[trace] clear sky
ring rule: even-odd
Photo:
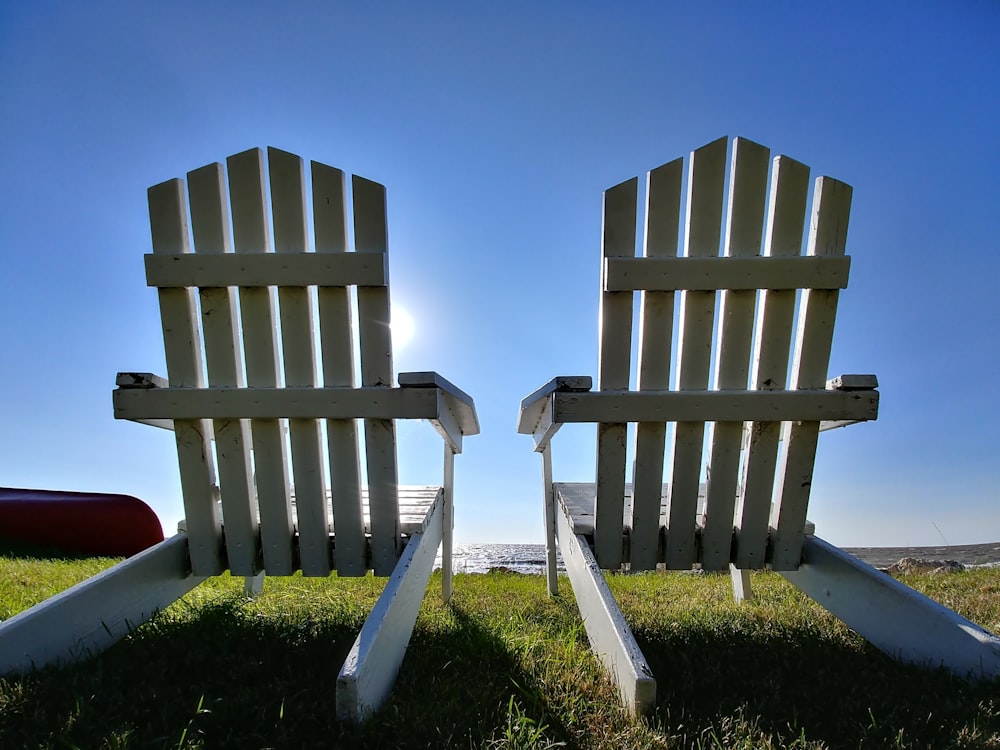
[[[111,392],[117,370],[165,371],[155,291],[145,288],[142,255],[150,250],[145,188],[250,147],[274,145],[387,185],[393,299],[415,319],[415,338],[396,352],[397,371],[435,369],[475,397],[483,431],[456,461],[458,542],[541,542],[540,461],[514,427],[520,399],[556,374],[596,374],[601,191],[723,135],[748,137],[855,187],[847,253],[853,256],[851,284],[842,297],[831,372],[875,372],[882,386],[879,421],[823,435],[809,514],[823,537],[845,546],[988,542],[1000,539],[1000,391],[994,381],[1000,368],[1000,208],[1000,5],[991,1],[798,3],[395,2],[5,2],[0,3],[0,485],[123,492],[147,499],[169,531],[183,513],[171,434],[112,419]],[[555,440],[556,479],[584,481],[594,477],[594,429],[565,429]],[[401,480],[435,481],[439,447],[426,424],[402,430]]]

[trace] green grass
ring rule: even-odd
[[[393,747],[530,748],[563,747],[774,748],[1000,748],[1000,682],[974,686],[941,673],[902,666],[888,660],[773,574],[754,574],[755,602],[734,605],[727,576],[643,575],[609,579],[658,680],[658,703],[653,716],[631,719],[619,706],[616,693],[591,653],[568,585],[563,579],[560,598],[548,599],[542,576],[457,575],[452,606],[440,604],[434,576],[390,703],[368,723],[358,727],[337,722],[334,707],[335,676],[382,583],[376,579],[268,579],[263,596],[251,602],[242,597],[242,580],[214,578],[103,655],[75,667],[0,680],[0,748],[258,748]],[[60,561],[9,556],[0,560],[0,617],[6,617],[111,563],[107,560]],[[910,576],[907,581],[986,627],[1000,631],[1000,570],[979,570],[947,576]]]

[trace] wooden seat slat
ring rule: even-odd
[[[442,487],[429,485],[400,485],[398,489],[399,493],[400,534],[407,536],[424,531],[429,511],[433,504],[443,493]],[[369,487],[362,487],[360,494],[361,502],[362,534],[360,543],[363,557],[367,554],[367,541],[364,535],[372,534],[370,499]],[[328,507],[336,507],[338,499],[335,491],[326,491],[324,502]],[[357,572],[343,569],[338,560],[337,569],[339,575],[364,575],[364,570]],[[335,532],[331,536],[335,539],[339,557],[345,537]],[[337,520],[335,514],[331,514],[328,521],[335,526]],[[296,496],[293,489],[292,496],[293,513],[296,506]]]
[[[594,519],[596,483],[555,482],[553,486],[557,499],[566,509],[570,516],[574,534],[591,535],[594,531]],[[623,518],[623,529],[634,535],[637,529],[630,523],[635,496],[635,483],[626,483],[624,495]],[[666,502],[669,488],[667,483],[662,483],[658,492],[657,514],[661,523],[666,518]],[[706,502],[707,485],[703,483],[699,486],[697,505],[699,516],[703,513]],[[660,549],[653,565],[665,562]],[[640,568],[639,571],[653,568]]]

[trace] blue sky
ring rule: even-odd
[[[0,3],[0,347],[0,485],[123,492],[147,499],[169,530],[182,515],[172,438],[167,432],[113,420],[110,395],[117,370],[165,371],[155,293],[145,287],[141,255],[149,250],[145,188],[250,147],[274,145],[387,185],[393,299],[415,318],[416,337],[396,354],[397,371],[436,369],[475,397],[483,430],[456,463],[458,542],[541,542],[540,462],[514,427],[520,399],[556,374],[596,374],[601,191],[723,135],[748,137],[855,187],[847,253],[853,256],[851,285],[842,295],[831,372],[877,372],[883,392],[879,422],[823,435],[810,512],[821,536],[842,545],[969,543],[1000,540],[1000,407],[997,279],[1000,271],[1000,6],[993,2],[845,2],[834,4],[515,2],[496,3],[46,2]],[[593,478],[593,428],[566,428],[555,443],[556,479]],[[425,424],[402,429],[402,481],[434,481],[439,448]]]

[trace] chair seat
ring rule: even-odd
[[[595,521],[597,487],[596,483],[565,483],[553,482],[553,488],[557,500],[570,516],[574,534],[590,536],[594,533]],[[623,528],[629,530],[632,526],[633,483],[626,483],[623,510]],[[668,484],[664,483],[662,488],[660,512],[660,527],[664,526],[666,518],[666,501],[668,490]],[[706,495],[706,484],[700,484],[698,506],[699,516],[703,513]]]
[[[571,521],[573,533],[592,538],[595,526],[596,500],[597,492],[595,483],[564,483],[554,482],[552,486],[558,503]],[[627,532],[632,529],[632,511],[633,483],[626,483],[623,507],[623,529]],[[701,483],[699,490],[695,521],[698,534],[704,527],[704,515],[707,493],[707,484]],[[667,500],[669,485],[665,482],[662,486],[659,519],[659,528],[663,529],[667,522]],[[804,533],[812,536],[815,532],[815,525],[807,520]]]
[[[399,485],[398,490],[398,502],[401,535],[407,536],[425,531],[431,511],[436,501],[443,497],[443,488],[439,486],[421,485]],[[365,534],[371,534],[371,522],[368,487],[363,487],[361,492]],[[332,492],[327,490],[328,519],[333,526],[334,520],[332,509]],[[295,493],[293,488],[291,494],[293,513],[295,508]]]

